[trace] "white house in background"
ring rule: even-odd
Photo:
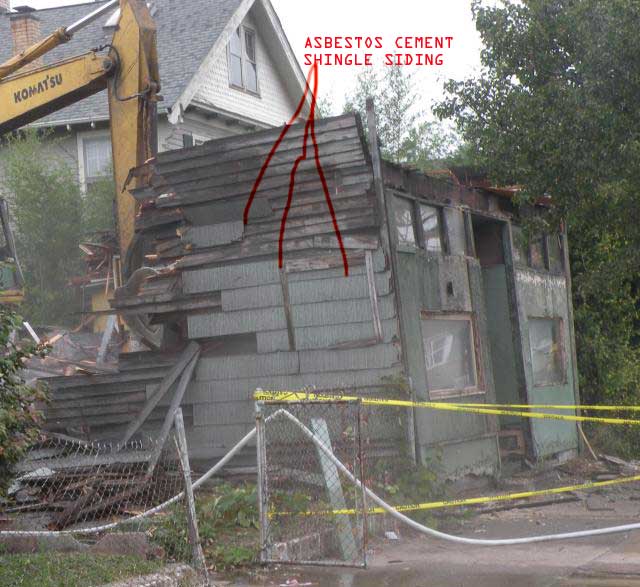
[[[276,14],[269,0],[150,0],[148,4],[157,26],[157,38],[163,101],[159,103],[158,142],[160,151],[175,149],[230,135],[283,124],[291,117],[304,89],[305,79]],[[107,98],[104,91],[33,123],[33,127],[49,127],[57,139],[54,149],[78,169],[78,178],[84,189],[110,168],[111,157]],[[6,0],[0,0],[0,63],[59,27],[68,25],[90,12],[105,1],[38,10]],[[43,58],[45,64],[78,54],[107,43],[112,35],[118,16],[116,11],[75,34],[73,41],[59,47]]]

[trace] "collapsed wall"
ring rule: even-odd
[[[256,389],[316,389],[378,394],[388,391],[386,379],[401,374],[398,320],[388,255],[382,248],[371,164],[358,117],[352,114],[316,122],[319,152],[349,265],[349,277],[345,273],[332,218],[313,159],[300,163],[283,241],[284,266],[278,269],[278,242],[293,163],[301,154],[303,125],[292,126],[268,167],[244,225],[243,213],[255,179],[281,129],[276,129],[212,141],[201,146],[165,153],[136,172],[147,184],[133,192],[141,205],[133,248],[127,262],[132,279],[117,292],[114,305],[157,351],[121,355],[119,373],[99,376],[79,376],[49,380],[54,397],[46,415],[49,428],[94,438],[118,439],[155,392],[183,346],[194,340],[202,349],[194,375],[182,401],[192,458],[207,459],[221,456],[253,426],[253,394]],[[137,434],[154,434],[172,398],[170,392],[155,407]],[[132,272],[141,265],[154,268]]]

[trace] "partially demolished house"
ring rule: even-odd
[[[49,379],[53,399],[47,410],[48,427],[77,437],[118,439],[157,433],[171,403],[183,405],[192,459],[212,459],[224,455],[254,424],[253,391],[310,388],[363,395],[398,395],[423,400],[484,403],[576,403],[577,385],[566,242],[565,235],[549,235],[523,246],[509,191],[467,186],[453,174],[436,178],[380,160],[375,125],[370,121],[367,142],[358,116],[350,114],[315,122],[321,159],[349,263],[349,276],[345,275],[337,237],[312,157],[300,164],[284,237],[284,268],[278,269],[278,238],[293,162],[301,153],[304,124],[292,125],[264,176],[245,225],[242,214],[258,172],[280,132],[280,128],[206,142],[200,146],[164,153],[135,173],[147,181],[135,194],[141,205],[134,248],[125,263],[130,278],[112,303],[152,350],[121,354],[117,373]],[[494,473],[500,465],[500,447],[540,458],[577,450],[577,429],[572,422],[499,420],[491,416],[413,409],[402,441],[423,460],[436,451],[449,474]]]

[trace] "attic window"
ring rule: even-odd
[[[229,78],[231,86],[239,89],[243,89],[253,93],[258,93],[257,67],[256,44],[256,36],[254,31],[245,27],[238,27],[234,32],[229,43],[228,49],[229,59]]]

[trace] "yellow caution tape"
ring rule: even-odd
[[[404,512],[427,510],[449,507],[456,507],[493,502],[507,501],[540,496],[592,489],[640,481],[640,474],[606,481],[590,482],[555,488],[489,496],[422,503],[418,504],[393,506],[397,511]],[[270,512],[269,517],[289,515],[354,515],[362,512],[360,510],[350,509],[337,509],[335,510],[296,512]],[[382,507],[366,509],[368,514],[382,514],[387,512]]]
[[[524,409],[544,409],[567,410],[583,410],[606,411],[640,411],[640,406],[632,406],[620,405],[616,406],[602,405],[579,405],[563,404],[559,405],[551,404],[494,404],[468,403],[456,402],[456,405],[468,407],[480,407],[489,405],[493,408]]]
[[[506,409],[488,404],[480,404],[470,405],[454,403],[418,401],[349,396],[332,395],[287,391],[255,391],[254,400],[260,401],[298,402],[303,401],[361,401],[363,405],[381,405],[401,407],[413,407],[489,415],[507,415],[538,419],[548,419],[579,422],[594,422],[617,425],[640,425],[640,420],[621,418],[612,418],[556,414],[540,412],[522,411],[518,409]],[[545,409],[538,405],[529,405],[526,409]],[[561,408],[554,407],[549,409],[567,409],[568,405]]]

